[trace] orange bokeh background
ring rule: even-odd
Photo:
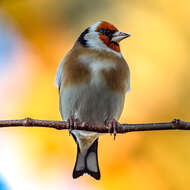
[[[190,121],[189,107],[190,87],[189,82],[190,78],[189,73],[190,29],[189,25],[190,15],[189,7],[190,2],[183,0],[127,1],[123,0],[117,1],[103,0],[91,1],[83,0],[79,1],[53,0],[1,0],[0,7],[0,119],[18,119],[26,117],[41,119],[61,120],[58,105],[58,91],[54,83],[57,68],[62,58],[70,49],[81,32],[90,25],[99,20],[104,20],[112,23],[122,31],[131,34],[131,38],[127,39],[121,43],[121,50],[131,69],[131,92],[127,94],[125,107],[120,119],[121,123],[163,122],[171,120],[175,117]],[[51,190],[74,189],[107,189],[112,190],[116,189],[147,190],[185,190],[190,189],[190,148],[190,133],[186,131],[140,132],[118,135],[115,142],[108,134],[100,137],[98,154],[101,173],[101,180],[97,181],[86,175],[76,180],[72,180],[72,170],[74,166],[76,151],[76,146],[73,140],[66,131],[58,131],[51,129],[29,128],[1,128],[0,133],[0,173],[4,178],[11,190]]]

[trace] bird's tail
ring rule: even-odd
[[[73,178],[76,178],[86,173],[98,180],[99,178],[100,180],[100,173],[99,169],[97,153],[98,143],[98,138],[96,139],[86,152],[87,153],[81,153],[78,142],[77,143],[76,139],[74,135],[73,136],[77,144],[77,156],[75,166],[73,172]]]

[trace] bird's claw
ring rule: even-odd
[[[108,121],[107,125],[108,127],[108,131],[110,134],[111,136],[113,133],[114,139],[115,140],[116,139],[117,131],[117,130],[120,125],[120,123],[114,119],[113,119],[109,121]]]
[[[69,135],[71,135],[71,131],[76,128],[79,122],[79,120],[74,118],[72,115],[67,121],[66,124],[67,127],[69,132]]]

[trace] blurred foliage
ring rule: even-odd
[[[126,104],[120,122],[125,123],[169,121],[176,117],[186,120],[190,120],[189,108],[190,104],[189,70],[190,32],[189,24],[190,19],[189,2],[184,0],[178,1],[166,0],[121,1],[99,0],[95,1],[79,0],[5,0],[1,2],[0,15],[0,57],[7,57],[5,61],[0,60],[0,89],[0,119],[14,119],[28,116],[43,119],[60,119],[58,104],[58,91],[53,84],[57,67],[62,58],[72,46],[78,36],[85,28],[99,20],[105,20],[112,23],[123,32],[128,32],[132,34],[131,38],[121,42],[121,49],[131,69],[131,91],[126,97]],[[48,129],[23,129],[1,129],[0,138],[0,170],[12,189],[56,189],[115,189],[119,187],[123,189],[186,190],[190,188],[189,175],[190,165],[189,132],[174,131],[134,133],[117,136],[115,143],[109,135],[102,136],[99,142],[99,161],[102,178],[100,182],[96,182],[88,176],[82,177],[77,180],[72,180],[71,176],[76,154],[76,146],[73,140],[67,133]]]

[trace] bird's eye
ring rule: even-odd
[[[101,33],[104,35],[105,35],[111,38],[113,33],[111,30],[102,28],[98,31]]]
[[[112,36],[112,34],[110,30],[106,30],[105,33],[105,35],[110,36]]]
[[[105,34],[105,29],[103,28],[102,27],[99,31],[100,33]]]

